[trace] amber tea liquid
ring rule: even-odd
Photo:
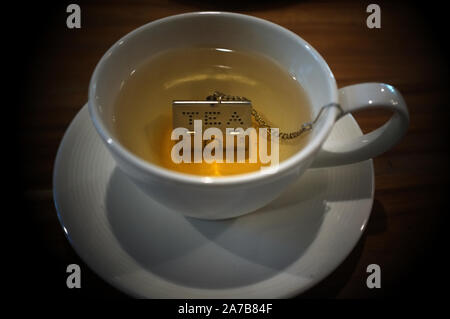
[[[310,103],[307,94],[298,82],[276,62],[269,58],[259,54],[216,48],[185,48],[165,51],[151,58],[134,71],[124,81],[115,105],[113,119],[115,133],[120,143],[132,152],[145,160],[168,169],[189,174],[208,176],[223,176],[246,173],[259,170],[262,163],[185,163],[175,164],[171,158],[171,150],[176,141],[170,139],[172,129],[172,100],[203,100],[215,91],[233,95],[244,96],[252,101],[252,107],[283,132],[297,131],[303,123],[311,120]],[[308,142],[309,137],[307,133],[292,140],[279,142],[279,162],[283,161],[297,152]]]

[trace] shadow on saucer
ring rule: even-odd
[[[194,227],[209,240],[215,243],[219,248],[227,251],[241,260],[251,264],[255,268],[260,269],[260,272],[251,271],[246,275],[254,281],[263,280],[278,273],[300,258],[314,239],[322,223],[323,218],[327,211],[327,207],[323,200],[323,195],[326,189],[326,178],[324,170],[314,173],[307,173],[289,188],[278,198],[264,207],[254,212],[235,219],[233,225],[227,229],[222,226],[223,221],[208,221],[191,218],[186,218]]]
[[[128,254],[147,271],[173,283],[187,287],[218,289],[235,288],[252,284],[266,280],[282,272],[289,272],[288,267],[299,260],[315,239],[328,211],[327,201],[330,194],[327,171],[323,169],[309,170],[278,198],[266,206],[250,214],[237,218],[218,221],[203,220],[186,217],[159,204],[140,191],[117,167],[111,177],[108,185],[105,204],[111,228],[119,243]],[[350,194],[351,197],[366,196],[368,194]],[[332,200],[342,200],[336,192]]]
[[[201,236],[185,238],[187,234],[192,234],[184,218],[155,202],[134,185],[124,173],[116,167],[109,181],[105,201],[108,220],[114,233],[125,251],[137,261],[150,270],[168,261],[176,259],[204,244],[204,240]]]
[[[135,186],[117,167],[112,175],[107,188],[106,201],[107,216],[114,234],[125,251],[146,270],[175,283],[186,286],[206,288],[229,288],[252,284],[269,278],[275,275],[301,257],[315,237],[326,211],[323,200],[326,184],[326,176],[317,176],[325,173],[320,171],[305,175],[277,199],[265,207],[255,212],[239,218],[217,221],[208,221],[185,217],[160,205],[148,197]]]

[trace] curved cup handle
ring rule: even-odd
[[[339,116],[338,120],[348,113],[363,109],[382,108],[394,111],[393,116],[384,125],[373,131],[357,138],[334,145],[329,146],[325,143],[317,155],[311,167],[320,167],[344,165],[366,160],[379,155],[393,147],[403,136],[407,131],[409,123],[409,115],[406,104],[402,96],[395,88],[390,85],[379,83],[363,83],[344,87],[339,90],[339,101],[343,112]]]

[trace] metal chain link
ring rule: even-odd
[[[278,135],[280,138],[286,140],[293,139],[308,131],[310,131],[319,118],[324,108],[331,106],[336,106],[340,108],[339,104],[333,103],[329,103],[320,109],[319,113],[313,121],[304,123],[302,124],[300,129],[296,131],[288,133],[283,132],[279,131]],[[225,94],[218,91],[214,91],[214,93],[206,98],[207,100],[222,101],[220,100],[235,101],[250,101],[246,97],[234,96]],[[261,127],[268,128],[270,129],[271,127],[257,111],[252,107],[251,113],[257,123]],[[268,130],[268,134],[270,134],[272,130]]]

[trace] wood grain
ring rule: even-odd
[[[448,99],[447,92],[448,64],[430,13],[404,2],[376,2],[382,7],[382,29],[368,29],[365,24],[367,3],[356,1],[308,1],[254,2],[228,1],[220,4],[210,1],[156,1],[79,1],[82,11],[82,29],[70,30],[65,27],[66,16],[64,3],[50,9],[46,27],[33,33],[37,37],[28,57],[26,82],[22,94],[23,99],[19,108],[22,184],[25,207],[23,213],[33,232],[37,258],[44,258],[49,294],[56,295],[101,298],[121,298],[125,296],[105,283],[88,269],[72,250],[59,226],[52,200],[52,169],[58,146],[67,127],[75,115],[86,102],[89,79],[96,64],[104,52],[119,38],[139,26],[159,18],[183,12],[206,10],[225,10],[245,13],[275,22],[297,33],[314,46],[328,62],[340,87],[360,82],[377,81],[392,84],[403,93],[411,114],[411,123],[407,135],[395,148],[374,160],[376,180],[375,202],[368,226],[362,238],[345,262],[324,281],[299,298],[365,298],[391,296],[412,293],[409,289],[408,278],[420,269],[426,269],[425,260],[432,257],[428,252],[436,246],[444,213],[445,188],[448,182]],[[77,292],[65,290],[65,266],[71,263],[80,263],[84,272],[84,288]],[[375,129],[386,120],[387,115],[379,112],[367,112],[355,115],[364,132]],[[370,290],[365,286],[367,264],[378,263],[382,269],[382,289]],[[423,288],[427,287],[427,280],[422,276],[419,281]]]

